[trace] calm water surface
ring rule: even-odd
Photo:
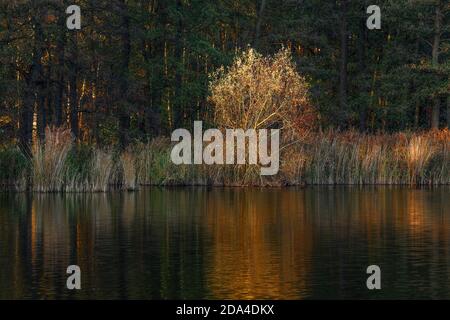
[[[192,299],[205,298],[228,299],[276,298],[287,299],[333,299],[450,298],[450,188],[414,189],[395,187],[316,187],[304,189],[243,189],[199,188],[149,189],[136,193],[49,195],[0,194],[0,299]],[[382,290],[374,293],[366,289],[366,267],[374,263],[382,268]],[[66,267],[73,264],[79,265],[82,271],[82,291],[71,292],[66,289]]]

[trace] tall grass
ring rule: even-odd
[[[38,141],[35,145],[32,152],[32,180],[33,190],[39,192],[53,192],[64,190],[66,167],[66,161],[73,144],[73,140],[69,130],[62,128],[56,128],[52,129],[48,127],[46,129],[44,141]]]
[[[137,185],[137,170],[136,165],[137,160],[135,155],[132,151],[128,150],[120,155],[120,161],[121,165],[122,175],[123,188],[127,190],[136,190],[138,186]]]
[[[144,148],[146,154],[153,155],[146,157],[147,161],[143,175],[147,177],[157,177],[157,179],[148,179],[148,184],[167,185],[175,184],[182,185],[195,185],[199,184],[210,185],[235,186],[250,185],[265,186],[321,184],[343,184],[362,185],[385,184],[418,185],[433,185],[450,184],[450,131],[444,130],[439,132],[423,133],[406,133],[375,135],[362,134],[352,131],[340,133],[330,131],[326,133],[310,135],[282,151],[280,173],[273,177],[260,177],[258,166],[238,165],[230,166],[226,165],[204,166],[206,165],[175,166],[170,163],[170,146],[160,145],[156,148],[151,144]]]
[[[450,133],[445,130],[441,132],[416,134],[410,133],[401,133],[390,135],[364,135],[353,132],[338,133],[330,132],[315,136],[307,141],[301,141],[291,153],[295,155],[301,155],[299,161],[294,157],[287,157],[283,172],[291,176],[294,169],[297,180],[305,184],[394,184],[427,185],[450,184],[449,157]]]
[[[95,192],[105,192],[114,187],[119,185],[118,180],[114,181],[117,176],[117,167],[115,166],[113,153],[109,151],[109,153],[99,149],[94,149],[91,160],[89,164],[89,175],[87,181],[87,190]]]
[[[28,160],[17,147],[0,148],[0,186],[5,189],[25,190],[29,185],[34,192],[104,192],[114,189],[135,190],[144,185],[163,185],[272,186],[320,184],[353,184],[362,185],[385,184],[420,185],[437,185],[450,184],[450,132],[446,130],[424,133],[404,133],[377,135],[360,134],[353,131],[340,133],[331,131],[326,133],[305,136],[282,151],[280,172],[275,176],[262,177],[258,166],[242,165],[174,165],[170,160],[171,144],[167,139],[158,138],[146,144],[139,144],[123,152],[111,149],[104,150],[95,146],[78,145],[74,144],[69,131],[62,129],[47,129],[45,141],[37,143],[34,147],[32,159]],[[27,179],[27,171],[31,172],[30,185]]]

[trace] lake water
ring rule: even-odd
[[[0,194],[0,299],[252,299],[335,299],[450,298],[450,188],[418,189],[395,187],[312,187],[304,189],[293,188],[275,189],[174,188],[168,189],[152,188],[133,193],[46,195]],[[382,291],[369,291],[366,286],[366,267],[379,264],[382,274]],[[66,290],[67,266],[80,265],[82,276],[82,291]]]

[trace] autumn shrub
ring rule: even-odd
[[[264,57],[252,49],[248,49],[236,58],[229,68],[222,67],[212,74],[210,85],[210,95],[209,100],[214,107],[214,121],[219,128],[232,128],[251,129],[278,128],[283,130],[285,139],[291,139],[299,130],[298,124],[304,124],[303,130],[311,128],[312,123],[301,122],[302,118],[309,118],[313,113],[308,101],[308,92],[309,86],[305,78],[299,75],[294,64],[289,50],[283,49],[273,56]]]
[[[253,49],[249,49],[237,57],[229,68],[221,67],[211,76],[209,100],[214,108],[214,122],[219,129],[280,129],[281,134],[280,147],[280,158],[283,158],[283,152],[287,146],[312,129],[314,125],[313,112],[309,105],[308,96],[309,86],[305,78],[298,74],[289,50],[283,49],[273,56],[262,56]],[[221,182],[228,185],[241,185],[272,184],[271,177],[260,177],[258,165],[236,165],[231,168],[230,166],[217,166],[213,179],[216,183]]]

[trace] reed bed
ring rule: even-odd
[[[450,134],[448,130],[420,134],[414,133],[401,133],[389,135],[364,135],[354,132],[337,133],[331,132],[311,138],[307,141],[301,141],[291,153],[300,155],[301,161],[291,157],[286,157],[288,164],[285,168],[285,173],[291,173],[293,167],[296,173],[295,178],[305,184],[355,184],[359,185],[380,184],[425,185],[450,184],[450,156],[449,152],[450,142]]]
[[[450,131],[445,130],[427,133],[406,133],[375,135],[362,134],[352,131],[340,133],[332,132],[321,134],[313,134],[303,138],[282,151],[279,175],[263,177],[259,175],[259,167],[247,165],[220,165],[208,166],[204,165],[178,166],[173,165],[170,160],[170,145],[159,142],[157,147],[152,143],[141,149],[147,155],[141,158],[141,175],[147,178],[139,180],[141,185],[204,185],[227,186],[267,186],[335,184],[364,185],[450,185]]]
[[[137,180],[137,167],[136,169],[137,160],[135,155],[130,149],[120,155],[120,161],[122,172],[122,180],[123,188],[130,191],[138,189]]]
[[[146,144],[141,143],[121,152],[115,150],[75,144],[67,129],[47,129],[45,141],[37,143],[32,149],[32,157],[25,157],[17,147],[0,147],[0,185],[2,189],[29,190],[36,192],[104,192],[112,190],[136,190],[145,185],[169,186],[178,185],[245,186],[273,186],[325,184],[380,185],[450,185],[450,132],[446,130],[422,133],[404,133],[371,135],[358,133],[353,131],[312,134],[303,137],[282,151],[281,156],[280,172],[275,176],[263,177],[259,175],[259,167],[254,165],[175,165],[170,161],[171,144],[168,139],[158,138]]]
[[[65,181],[66,161],[73,144],[73,140],[70,131],[60,128],[51,129],[46,127],[46,136],[45,141],[38,141],[33,148],[33,155],[31,159],[32,167],[32,186],[34,191],[41,192],[54,192],[63,190]]]

